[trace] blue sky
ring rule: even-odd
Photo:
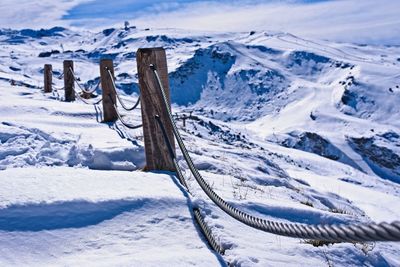
[[[330,1],[328,0],[287,0],[289,1],[281,0],[255,0],[251,1],[241,0],[210,0],[206,1],[192,0],[111,0],[93,0],[86,3],[83,3],[71,9],[63,18],[67,20],[76,20],[96,18],[102,17],[105,18],[115,18],[117,13],[120,19],[131,19],[138,14],[143,15],[143,13],[148,12],[158,13],[175,11],[194,3],[208,3],[209,5],[222,4],[227,4],[235,6],[239,8],[244,5],[252,5],[256,4],[280,2],[289,3],[308,4],[312,3]]]
[[[54,26],[77,27],[92,30],[99,30],[109,27],[122,27],[125,20],[140,28],[178,28],[188,30],[211,31],[247,31],[254,30],[261,31],[286,32],[309,38],[324,39],[342,42],[388,45],[400,45],[400,0],[263,0],[244,1],[232,0],[209,0],[203,1],[193,0],[64,0],[0,0],[0,10],[7,10],[0,17],[0,27],[9,28],[46,28]]]

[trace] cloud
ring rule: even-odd
[[[379,1],[371,0],[360,1],[356,0],[332,1],[309,4],[289,3],[272,3],[251,5],[247,4],[241,5],[219,4],[211,5],[203,3],[196,3],[188,5],[182,9],[166,13],[151,15],[142,15],[133,21],[139,26],[146,27],[168,27],[203,30],[234,31],[267,30],[288,32],[302,36],[359,43],[392,44],[400,44],[400,1],[384,0]]]
[[[61,17],[66,14],[68,10],[75,6],[89,0],[61,0],[57,1],[49,0],[21,0],[17,1],[13,0],[1,0],[0,5],[0,10],[2,10],[0,18],[0,27],[5,28],[12,28],[16,29],[21,28],[37,28],[54,26],[59,25],[68,25],[70,22],[61,21]]]
[[[0,19],[1,27],[47,27],[57,25],[69,25],[92,29],[108,27],[115,24],[121,26],[124,20],[130,20],[132,25],[144,28],[150,27],[159,28],[179,28],[193,30],[216,31],[240,31],[261,30],[280,31],[292,33],[300,36],[346,42],[377,44],[400,44],[400,1],[386,0],[339,0],[335,1],[305,0],[280,1],[276,0],[237,1],[217,0],[202,1],[196,0],[112,0],[65,0],[56,2],[51,0],[24,0],[20,1],[2,0],[0,6],[0,10],[5,10]]]

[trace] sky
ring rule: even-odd
[[[343,42],[349,42],[367,44],[394,45],[400,44],[400,0],[285,0],[232,0],[209,0],[205,1],[193,0],[56,0],[0,0],[0,10],[6,10],[0,18],[0,27],[15,28],[38,28],[54,26],[63,26],[76,27],[95,30],[116,25],[121,26],[125,20],[138,27],[175,28],[210,31],[239,31],[262,30],[287,32],[305,37]]]

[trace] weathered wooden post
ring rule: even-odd
[[[154,117],[158,114],[165,129],[172,146],[174,154],[175,152],[175,142],[171,124],[168,117],[158,83],[153,71],[150,67],[151,64],[154,65],[159,75],[170,105],[170,93],[168,75],[167,64],[165,50],[162,48],[145,48],[137,50],[137,65],[139,80],[141,99],[141,107],[146,159],[146,170],[162,170],[175,171],[175,169],[160,127]]]
[[[65,60],[63,63],[64,80],[65,96],[65,101],[69,102],[74,101],[75,101],[75,89],[73,69],[73,61],[71,60]]]
[[[103,122],[115,122],[118,118],[114,105],[114,103],[116,107],[116,93],[113,87],[114,73],[113,61],[110,59],[102,59],[100,62],[100,73],[102,93],[103,117]],[[111,74],[112,77],[110,77],[110,72]]]
[[[52,65],[50,64],[45,64],[44,67],[44,92],[47,93],[51,93],[52,91]]]

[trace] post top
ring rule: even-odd
[[[166,50],[162,47],[155,47],[153,48],[139,48],[137,51],[137,53],[149,53],[155,51],[164,51]]]
[[[102,58],[101,60],[100,58],[100,63],[102,63],[111,62],[112,64],[113,60],[109,58]]]

